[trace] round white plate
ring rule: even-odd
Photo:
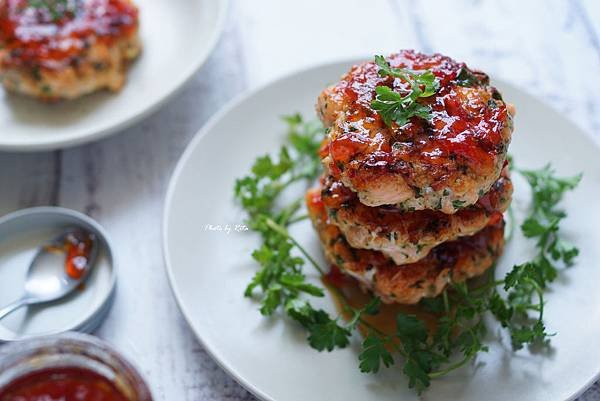
[[[256,156],[277,151],[285,136],[285,128],[278,117],[298,111],[313,117],[316,97],[325,85],[334,81],[353,64],[348,62],[314,68],[277,81],[235,102],[214,118],[194,139],[178,164],[168,191],[164,219],[164,247],[167,268],[173,290],[183,313],[198,338],[219,364],[245,387],[262,399],[282,401],[369,400],[415,400],[417,396],[409,389],[398,365],[377,375],[362,375],[357,368],[358,338],[345,350],[319,353],[308,347],[302,331],[295,323],[282,319],[266,319],[259,314],[257,304],[241,295],[256,269],[250,255],[259,242],[255,233],[235,231],[235,224],[243,223],[244,215],[233,199],[232,191],[235,179],[246,174]],[[596,206],[600,195],[600,160],[598,148],[573,124],[534,98],[503,82],[494,81],[506,99],[517,106],[516,130],[510,151],[520,167],[540,167],[551,161],[562,176],[584,172],[584,178],[577,190],[566,197],[564,204],[569,214],[561,229],[581,250],[576,266],[562,274],[547,296],[546,319],[549,331],[559,333],[553,338],[550,353],[532,354],[526,349],[513,354],[506,340],[489,339],[490,352],[477,358],[477,362],[433,383],[423,398],[427,400],[495,400],[562,401],[577,396],[598,377],[600,370],[600,348],[597,343],[600,330],[600,268],[600,209]],[[497,274],[501,275],[515,263],[525,261],[531,255],[532,245],[517,232],[499,264]],[[314,255],[321,256],[316,235],[307,221],[295,227],[293,233]],[[514,204],[517,220],[521,221],[529,200],[528,185],[515,178],[516,191]],[[327,297],[320,305],[333,312],[333,303]],[[496,326],[492,326],[492,335],[497,333]],[[306,271],[315,277],[307,264]],[[228,234],[227,223],[232,229]]]
[[[47,150],[67,147],[95,140],[123,129],[153,112],[189,80],[205,61],[216,43],[223,26],[229,0],[134,0],[140,11],[140,33],[144,51],[129,69],[127,83],[119,93],[101,92],[72,101],[67,101],[55,104],[45,104],[29,98],[7,94],[0,86],[0,150],[26,151]]]

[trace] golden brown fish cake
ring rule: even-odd
[[[395,121],[388,127],[370,103],[376,98],[376,87],[384,85],[399,93],[406,93],[408,84],[399,78],[379,75],[379,65],[372,61],[354,66],[338,83],[324,90],[318,98],[317,111],[322,121],[329,129],[327,145],[322,148],[321,157],[327,172],[357,193],[361,202],[369,206],[394,205],[413,210],[437,209],[450,214],[462,207],[476,203],[479,197],[488,192],[499,176],[505,160],[512,133],[512,107],[505,104],[499,92],[489,84],[489,78],[484,73],[471,70],[464,64],[439,54],[427,55],[409,50],[388,56],[387,60],[393,68],[404,68],[419,72],[431,70],[439,84],[439,90],[432,96],[419,99],[420,104],[431,106],[431,121],[413,116],[406,125],[399,126]]]
[[[437,245],[460,237],[473,235],[487,226],[502,219],[502,213],[507,210],[511,200],[513,187],[508,174],[508,169],[505,169],[502,176],[496,181],[488,193],[481,197],[476,204],[459,210],[454,214],[445,214],[439,211],[427,210],[407,212],[392,206],[369,207],[362,204],[354,193],[330,176],[323,180],[322,189],[322,198],[330,223],[336,225],[352,248],[377,250],[383,253],[399,265],[415,262],[423,258]]]
[[[124,85],[128,63],[140,54],[141,45],[138,35],[138,9],[128,0],[79,0],[34,2],[30,0],[1,0],[0,5],[0,78],[6,90],[38,98],[45,101],[76,98],[101,89],[118,90]]]
[[[328,262],[336,266],[343,272],[355,278],[364,286],[388,303],[414,304],[426,297],[434,297],[440,294],[450,281],[459,282],[482,274],[491,267],[503,250],[504,242],[504,223],[501,219],[497,224],[488,226],[475,235],[442,244],[436,247],[423,259],[418,262],[399,266],[381,252],[351,248],[337,226],[329,224],[319,188],[308,191],[306,198],[309,214],[318,233]]]

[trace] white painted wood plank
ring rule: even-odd
[[[399,47],[413,47],[416,41],[406,21],[399,21],[392,9],[392,5],[386,0],[372,0],[367,3],[363,0],[326,1],[320,0],[306,0],[294,2],[275,0],[242,0],[238,2],[240,9],[240,17],[237,21],[240,28],[244,56],[247,61],[249,82],[251,86],[260,85],[284,74],[318,64],[345,59],[369,56],[375,53],[388,53]]]
[[[57,175],[61,166],[61,152],[56,152],[37,155],[0,154],[0,216],[20,208],[55,203],[60,184],[60,180]]]
[[[471,66],[484,70],[490,74],[513,83],[545,101],[565,114],[588,132],[596,133],[596,139],[600,141],[598,103],[597,94],[600,90],[600,54],[593,49],[594,38],[586,22],[589,18],[576,0],[571,2],[538,0],[532,1],[484,1],[462,0],[450,2],[441,2],[433,0],[417,1],[390,0],[398,4],[397,9],[411,15],[416,29],[421,32],[421,47],[440,52],[465,61]]]

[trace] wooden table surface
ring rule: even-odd
[[[35,205],[58,205],[82,211],[99,220],[114,238],[120,270],[119,288],[115,304],[108,318],[97,334],[115,345],[138,363],[151,383],[157,401],[250,400],[255,399],[231,379],[215,364],[195,339],[179,311],[167,282],[161,247],[161,219],[165,190],[174,165],[190,140],[202,125],[227,102],[239,94],[283,75],[312,65],[346,58],[384,54],[404,47],[444,53],[513,83],[540,98],[568,116],[600,142],[600,8],[595,0],[484,1],[480,0],[436,1],[398,0],[308,0],[298,1],[264,0],[238,0],[231,5],[225,30],[212,55],[190,84],[168,104],[151,117],[124,132],[97,143],[67,150],[33,154],[0,154],[0,214]],[[600,400],[600,387],[598,383],[579,398],[586,401]]]

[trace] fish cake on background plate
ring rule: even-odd
[[[61,99],[73,99],[103,89],[117,91],[124,86],[128,64],[139,55],[141,48],[138,32],[139,24],[137,7],[129,0],[0,0],[0,78],[5,90],[34,97],[44,101],[53,101]]]

